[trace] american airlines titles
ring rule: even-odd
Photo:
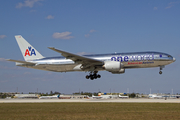
[[[127,56],[123,56],[111,57],[111,61],[119,61],[124,62],[122,61],[127,62],[129,63],[127,64],[151,64],[155,62],[153,62],[154,58],[154,54],[147,54],[145,55],[141,55]],[[143,61],[149,61],[147,62],[141,62]]]

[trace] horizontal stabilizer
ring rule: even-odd
[[[7,59],[7,61],[10,61],[20,63],[24,64],[35,65],[35,63],[23,61],[17,60]]]

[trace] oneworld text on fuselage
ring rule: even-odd
[[[119,61],[123,62],[124,60],[124,62],[133,61],[131,62],[136,61],[149,61],[147,60],[152,61],[154,60],[154,54],[147,54],[145,55],[139,55],[125,56],[121,56],[111,57],[111,61]]]

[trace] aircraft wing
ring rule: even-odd
[[[24,64],[35,65],[35,63],[23,61],[17,60],[7,59],[7,61],[17,62],[20,63]]]
[[[62,56],[66,57],[66,59],[70,59],[77,63],[85,64],[94,65],[102,65],[103,63],[103,61],[98,60],[89,58],[84,56],[82,56],[75,54],[60,50],[53,47],[48,47],[48,48],[57,52],[61,53]]]

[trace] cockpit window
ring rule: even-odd
[[[168,57],[173,57],[170,55],[168,55]]]

